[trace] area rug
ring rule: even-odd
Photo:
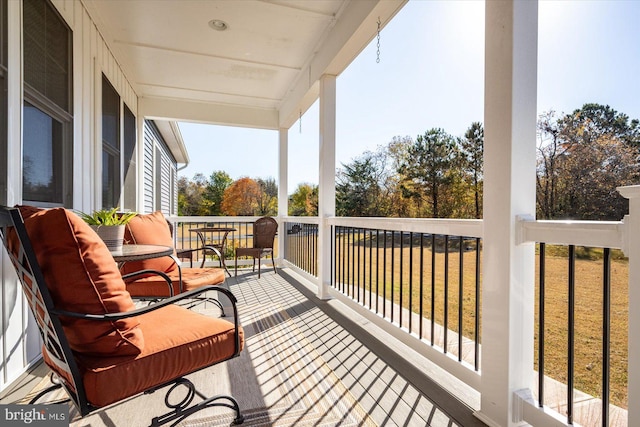
[[[245,419],[243,426],[302,426],[372,426],[376,425],[285,311],[278,306],[240,306],[240,320],[245,332],[245,347],[240,357],[188,376],[205,395],[232,394],[238,401]],[[71,412],[71,426],[119,426],[148,425],[152,416],[167,412],[163,405],[164,393],[139,396],[80,419],[73,408]],[[234,417],[233,412],[225,408],[211,408],[196,413],[178,425],[193,427],[230,426]],[[46,403],[58,400],[63,396],[63,392],[55,392]],[[50,383],[45,378],[36,389],[41,389]]]

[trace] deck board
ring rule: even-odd
[[[311,287],[285,269],[276,275],[271,272],[263,274],[259,280],[256,275],[247,270],[234,279],[229,280],[229,286],[241,303],[269,302],[279,304],[284,307],[306,337],[353,395],[379,426],[485,426],[482,422],[473,416],[473,410],[459,401],[420,371],[420,367],[402,360],[384,341],[393,339],[376,331],[375,338],[366,329],[369,325],[346,307],[341,307],[338,301],[322,301],[316,298]]]

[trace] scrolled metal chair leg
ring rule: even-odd
[[[41,391],[29,401],[29,404],[34,404],[41,398],[45,395],[58,389],[62,388],[62,383],[53,372],[50,375],[50,380],[52,385]],[[70,401],[70,399],[66,399],[57,403],[65,403]]]
[[[171,427],[175,426],[191,415],[205,408],[220,406],[229,408],[235,411],[234,425],[241,425],[244,421],[244,416],[241,414],[238,402],[232,396],[224,395],[217,395],[208,398],[198,391],[192,382],[185,378],[180,378],[170,387],[165,396],[165,405],[172,410],[165,414],[153,418],[150,427],[160,426],[169,423]],[[170,403],[170,394],[181,385],[187,388],[187,394],[179,403]],[[191,404],[196,394],[204,400],[193,405]]]

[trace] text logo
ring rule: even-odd
[[[0,425],[5,426],[28,426],[51,427],[69,427],[69,408],[66,404],[36,405],[25,405],[11,404],[9,405],[0,405]]]

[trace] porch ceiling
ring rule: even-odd
[[[188,0],[174,1],[140,0],[134,1],[84,0],[89,12],[140,98],[141,113],[148,118],[191,121],[275,129],[290,126],[317,98],[318,90],[317,79],[323,74],[339,75],[376,34],[378,17],[384,26],[407,0],[250,0],[240,1],[218,0]],[[208,26],[212,19],[223,20],[229,27],[224,31],[217,31]]]

